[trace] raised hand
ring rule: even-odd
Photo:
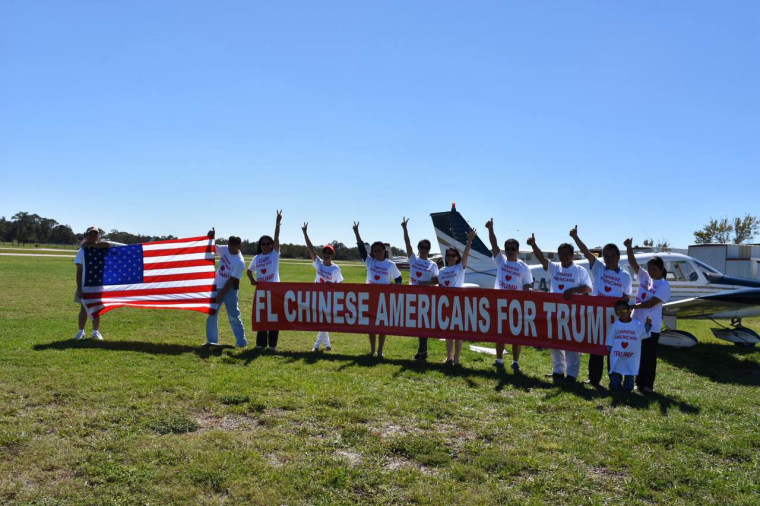
[[[626,246],[626,248],[632,248],[632,238],[626,238],[628,239],[624,240],[624,246]]]
[[[208,238],[213,239],[215,238],[215,228],[211,227],[213,228],[207,233]]]
[[[526,240],[527,244],[531,246],[535,246],[536,244],[535,235],[534,233]]]
[[[359,222],[353,222],[353,227],[352,227],[355,234],[359,235]]]
[[[281,223],[282,217],[282,210],[278,210],[277,212],[276,223],[277,224],[279,225]]]
[[[477,231],[474,229],[470,229],[467,233],[467,240],[468,242],[472,242],[476,236],[477,235]]]
[[[486,222],[485,226],[488,230],[492,230],[493,228],[493,218],[490,219],[490,220]]]
[[[574,228],[570,230],[569,234],[570,236],[570,237],[574,238],[574,239],[578,237],[578,228],[577,223]]]
[[[406,229],[409,219],[408,219],[404,217],[401,224],[402,228]]]
[[[302,225],[302,230],[304,233],[305,235],[307,232],[308,222],[304,222],[303,227]]]

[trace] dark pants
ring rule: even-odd
[[[278,342],[278,337],[279,331],[258,331],[256,338],[256,346],[261,347],[266,347],[268,346],[272,348],[276,347]]]
[[[588,378],[590,382],[595,384],[600,383],[603,374],[604,364],[604,356],[598,355],[589,355],[588,372]],[[607,370],[609,373],[609,358],[607,355]]]
[[[657,352],[660,333],[651,333],[651,337],[643,340],[641,347],[641,356],[639,374],[636,379],[636,383],[639,389],[648,388],[653,389],[656,374],[657,356]]]
[[[419,338],[418,339],[418,354],[427,354],[428,348],[428,338],[425,338],[421,337]]]

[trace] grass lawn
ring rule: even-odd
[[[314,332],[282,332],[276,355],[226,347],[212,352],[204,348],[205,314],[180,311],[118,309],[102,317],[101,329],[106,341],[74,341],[78,308],[73,302],[75,268],[70,258],[0,257],[0,319],[0,502],[275,503],[459,503],[463,504],[652,502],[760,503],[760,353],[711,338],[710,322],[686,322],[681,327],[696,334],[702,343],[690,350],[661,349],[655,395],[615,394],[582,386],[557,389],[543,375],[551,370],[549,352],[525,348],[521,360],[524,375],[494,371],[491,356],[464,351],[462,369],[445,368],[443,343],[431,340],[430,363],[415,364],[416,339],[389,336],[383,362],[369,358],[366,335],[332,334],[333,352],[312,354]],[[281,262],[281,278],[286,281],[314,281],[314,270],[307,262]],[[363,282],[365,272],[360,264],[341,263],[348,282]],[[241,290],[241,307],[248,328],[253,288],[246,282]],[[220,318],[220,342],[235,343],[225,317]],[[744,321],[746,325],[760,329],[760,319]]]

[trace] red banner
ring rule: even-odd
[[[254,330],[305,330],[396,335],[510,343],[599,354],[605,354],[606,328],[614,321],[614,298],[576,295],[567,300],[560,294],[475,288],[450,288],[395,285],[282,283],[258,283],[253,301],[252,318]]]

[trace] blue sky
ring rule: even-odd
[[[484,221],[493,216],[500,240],[513,235],[522,241],[533,231],[541,248],[554,249],[575,223],[587,244],[663,238],[682,248],[710,218],[760,213],[760,64],[760,2],[372,2],[0,1],[0,214],[8,217],[22,210],[53,218],[81,232],[90,225],[145,234],[191,236],[215,226],[218,233],[253,239],[273,231],[276,208],[285,210],[281,241],[302,243],[301,224],[309,220],[312,241],[353,243],[352,220],[360,220],[363,238],[402,246],[401,219],[409,216],[412,240],[434,236],[429,213],[448,209],[453,201],[485,238]]]

